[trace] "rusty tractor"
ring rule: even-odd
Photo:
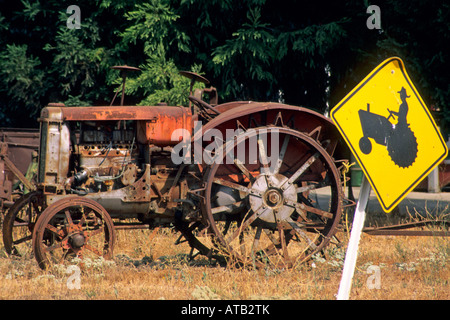
[[[20,195],[34,189],[33,183],[37,170],[37,152],[39,144],[39,133],[37,129],[24,129],[0,128],[0,214],[8,209]]]
[[[99,257],[112,258],[117,229],[173,227],[181,234],[177,242],[187,241],[191,248],[189,255],[192,260],[199,254],[218,261],[243,265],[292,267],[309,259],[328,245],[336,233],[344,203],[340,165],[348,160],[340,158],[340,143],[338,131],[329,119],[310,109],[280,103],[241,101],[217,104],[217,91],[212,87],[192,93],[194,81],[209,82],[201,76],[190,72],[182,72],[191,80],[190,107],[161,105],[151,106],[124,106],[122,101],[119,106],[69,107],[60,104],[50,104],[42,110],[40,117],[40,136],[37,179],[34,190],[20,197],[8,211],[3,227],[5,249],[11,256],[33,254],[40,267],[45,269],[55,263],[62,263],[73,258]],[[317,200],[318,189],[329,195],[325,203]],[[126,66],[114,67],[124,72],[135,69]],[[208,94],[210,98],[207,102],[201,98]]]

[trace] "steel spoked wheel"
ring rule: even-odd
[[[205,199],[202,209],[213,237],[211,247],[220,251],[232,261],[259,266],[293,267],[309,259],[315,253],[323,249],[334,235],[341,215],[343,196],[341,190],[340,175],[331,157],[326,150],[326,142],[320,143],[309,136],[292,129],[281,127],[263,127],[255,129],[251,129],[237,136],[231,141],[226,142],[213,156],[214,163],[210,165],[206,174]]]
[[[77,257],[82,260],[87,258],[94,259],[102,256],[106,259],[112,258],[115,239],[115,231],[113,223],[109,215],[103,207],[96,202],[90,199],[78,197],[70,197],[57,201],[46,209],[39,218],[33,233],[33,248],[36,259],[40,267],[43,269],[47,268],[53,264],[63,264],[66,262],[70,263],[73,258]]]
[[[9,256],[24,257],[32,257],[32,235],[35,224],[38,217],[44,209],[43,197],[40,192],[35,191],[26,194],[19,198],[8,211],[5,217],[3,228],[3,239],[5,250]]]

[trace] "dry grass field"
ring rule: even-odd
[[[86,262],[78,277],[79,283],[73,281],[77,271],[58,264],[48,271],[39,269],[33,257],[10,258],[0,248],[0,299],[56,299],[94,300],[139,299],[212,300],[216,299],[237,300],[279,299],[286,300],[334,300],[338,290],[349,234],[345,232],[338,232],[339,245],[333,243],[326,248],[325,258],[318,256],[308,263],[291,270],[261,269],[257,270],[211,265],[204,257],[197,257],[193,263],[185,260],[190,248],[185,244],[173,245],[178,236],[170,228],[160,229],[153,239],[151,230],[118,230],[114,260],[108,261],[101,259]],[[369,236],[363,233],[350,299],[409,300],[423,299],[430,300],[450,300],[450,237]]]

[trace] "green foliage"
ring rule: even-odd
[[[242,84],[244,79],[255,81],[266,81],[271,84],[276,84],[276,80],[270,70],[271,63],[273,63],[275,38],[273,34],[269,32],[268,27],[270,25],[261,22],[261,15],[259,7],[254,9],[250,9],[247,15],[248,22],[244,23],[241,28],[232,34],[232,39],[226,40],[225,44],[216,48],[213,52],[213,62],[216,66],[216,75],[223,73],[224,88],[226,92],[234,96],[240,96],[240,84]],[[246,68],[246,72],[242,73],[242,68]],[[241,75],[247,76],[245,78]]]
[[[145,60],[139,65],[142,71],[140,75],[127,81],[126,93],[143,96],[139,104],[144,105],[153,105],[164,102],[170,105],[187,105],[190,81],[179,74],[179,69],[171,57],[176,53],[189,53],[189,36],[184,32],[180,31],[175,22],[180,18],[170,6],[168,1],[153,0],[149,3],[137,4],[134,10],[125,14],[126,19],[132,23],[121,35],[123,43],[131,43],[135,45],[140,45],[143,49],[142,55]],[[191,71],[200,72],[200,67],[195,65],[191,67]],[[120,83],[121,79],[116,79],[115,83]]]
[[[173,60],[166,60],[162,46],[160,46],[155,53],[151,54],[143,65],[139,65],[142,71],[138,77],[127,79],[126,94],[136,95],[138,93],[145,98],[138,104],[142,105],[155,105],[161,102],[165,102],[169,105],[188,105],[188,100],[190,80],[180,75],[178,69]],[[190,70],[197,73],[201,73],[201,66],[194,65]],[[200,83],[196,83],[194,89],[205,87]]]
[[[122,82],[121,73],[109,67],[124,64],[140,67],[142,72],[128,74],[125,103],[153,105],[163,101],[169,104],[187,105],[189,81],[178,74],[180,70],[189,70],[205,75],[217,89],[222,102],[240,99],[282,101],[315,109],[321,112],[329,110],[380,62],[390,56],[397,55],[404,60],[411,76],[427,104],[435,110],[439,123],[445,131],[450,121],[450,112],[447,106],[450,100],[449,77],[444,71],[450,60],[445,47],[450,39],[450,5],[446,3],[416,0],[400,1],[388,0],[378,3],[381,9],[381,30],[369,30],[366,26],[368,1],[326,2],[314,1],[307,4],[298,0],[282,3],[272,0],[102,0],[95,2],[84,0],[75,1],[81,11],[81,29],[68,29],[66,25],[68,4],[55,0],[23,0],[1,8],[0,20],[0,126],[37,126],[36,118],[42,108],[49,102],[63,102],[69,105],[107,105]]]
[[[55,37],[54,44],[47,43],[43,49],[52,54],[53,58],[52,63],[48,71],[58,77],[58,87],[59,91],[62,96],[68,96],[77,90],[80,95],[91,95],[89,90],[95,86],[95,79],[101,70],[104,73],[105,69],[106,48],[96,46],[99,40],[99,27],[89,18],[84,20],[81,26],[81,31],[73,29],[69,29],[62,24],[65,22],[66,17],[61,14],[61,24]]]
[[[185,52],[189,52],[188,42],[189,38],[185,33],[177,29],[175,23],[179,16],[175,14],[173,9],[169,6],[168,1],[152,0],[149,3],[137,4],[135,10],[129,12],[124,15],[133,24],[122,33],[122,37],[124,41],[134,43],[138,40],[144,41],[144,54],[150,54],[158,50],[166,50],[176,45],[176,49]]]
[[[318,25],[313,25],[305,27],[305,28],[283,33],[278,36],[278,40],[276,45],[279,50],[277,56],[280,60],[288,54],[287,50],[290,46],[294,52],[296,51],[307,57],[303,66],[307,67],[314,68],[315,66],[317,56],[324,57],[345,37],[346,33],[343,24],[349,20],[344,18],[339,21]]]
[[[0,88],[0,92],[6,95],[9,101],[7,112],[16,113],[19,111],[19,106],[22,104],[27,112],[31,112],[31,116],[36,116],[36,111],[33,107],[39,104],[40,99],[44,94],[45,80],[43,71],[38,68],[41,63],[39,58],[27,53],[27,45],[20,45],[8,44],[5,51],[0,54],[0,76],[3,82]],[[0,120],[7,122],[8,120],[2,112],[0,115]]]

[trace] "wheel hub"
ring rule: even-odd
[[[297,200],[296,186],[287,182],[288,178],[281,174],[274,174],[272,175],[261,175],[257,177],[251,188],[252,192],[250,193],[249,200],[252,210],[259,213],[258,218],[269,223],[275,223],[279,221],[286,220],[293,212],[295,208],[286,204],[298,201]]]
[[[70,244],[74,249],[78,249],[82,247],[83,246],[85,242],[85,238],[80,232],[69,237],[69,242]]]

